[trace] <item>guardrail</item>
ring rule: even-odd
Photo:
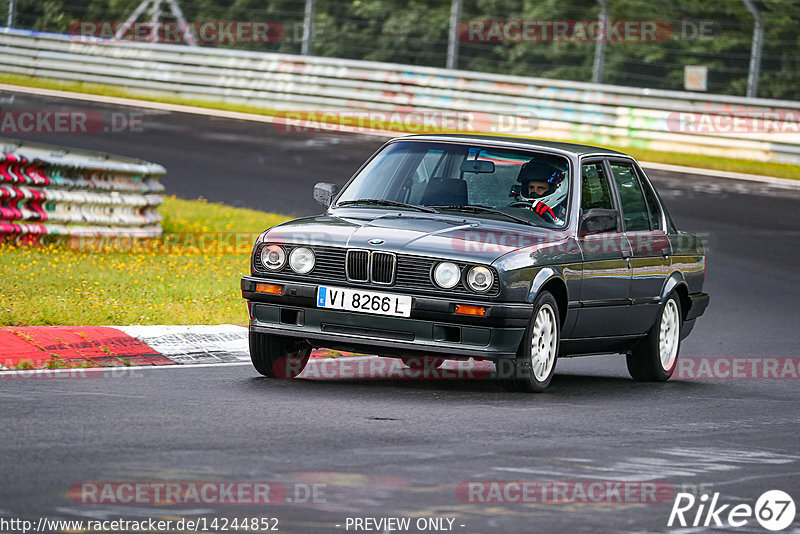
[[[800,164],[800,103],[796,102],[655,90],[362,61],[150,43],[128,43],[6,29],[0,31],[1,72],[70,81],[106,84],[124,88],[131,92],[228,102],[284,111],[349,110],[388,112],[430,111],[486,114],[489,120],[478,121],[481,130],[571,141],[776,162]]]
[[[0,235],[14,234],[97,235],[140,237],[154,237],[161,234],[160,217],[156,207],[164,200],[160,194],[164,188],[159,179],[166,171],[161,165],[104,154],[67,149],[0,138]]]

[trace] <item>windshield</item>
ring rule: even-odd
[[[561,156],[533,151],[509,149],[486,146],[435,142],[401,141],[390,144],[374,157],[338,197],[336,206],[353,206],[379,208],[395,207],[446,213],[468,213],[472,216],[512,221],[553,228],[563,227],[567,222],[569,191],[569,161]]]

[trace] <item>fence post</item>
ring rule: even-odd
[[[305,8],[303,24],[303,36],[301,50],[301,55],[310,55],[311,51],[313,26],[314,4],[314,0],[305,0]]]
[[[155,43],[159,42],[158,28],[158,24],[160,20],[161,12],[161,0],[154,0],[149,10],[151,27],[151,42]]]
[[[600,6],[599,20],[602,34],[598,36],[596,44],[593,64],[592,79],[592,83],[602,83],[604,75],[605,51],[608,32],[608,13],[606,0],[597,0]]]
[[[752,42],[747,88],[746,97],[757,97],[760,72],[760,67],[762,50],[764,33],[761,15],[758,9],[751,0],[743,0],[746,7],[752,15],[754,19],[754,28]]]
[[[446,68],[451,69],[457,68],[458,60],[458,27],[462,9],[462,0],[452,0],[451,5],[448,46],[446,64]]]
[[[13,28],[14,22],[15,5],[15,1],[13,0],[9,0],[8,8],[8,12],[7,27],[9,28]]]

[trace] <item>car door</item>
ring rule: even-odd
[[[662,212],[651,185],[637,165],[632,160],[611,158],[608,163],[616,186],[626,236],[631,246],[632,254],[630,261],[632,272],[629,296],[632,308],[631,325],[633,333],[643,333],[650,329],[656,319],[661,291],[669,274],[671,249],[669,239],[665,230]]]
[[[627,259],[631,254],[631,250],[619,220],[616,230],[598,233],[587,233],[579,230],[578,240],[583,256],[583,274],[580,295],[580,307],[576,324],[570,335],[572,339],[613,336],[629,333],[630,310],[629,299],[631,268]],[[581,167],[581,215],[593,208],[608,209],[618,209],[606,162],[601,158],[582,161]]]

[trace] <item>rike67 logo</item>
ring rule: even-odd
[[[698,499],[694,494],[681,492],[677,494],[668,521],[668,526],[719,527],[756,527],[754,520],[763,528],[772,531],[780,531],[789,527],[795,519],[796,507],[791,496],[780,490],[771,490],[762,494],[756,501],[754,507],[747,503],[719,504],[719,492],[715,492],[710,498],[708,494],[702,494]]]

